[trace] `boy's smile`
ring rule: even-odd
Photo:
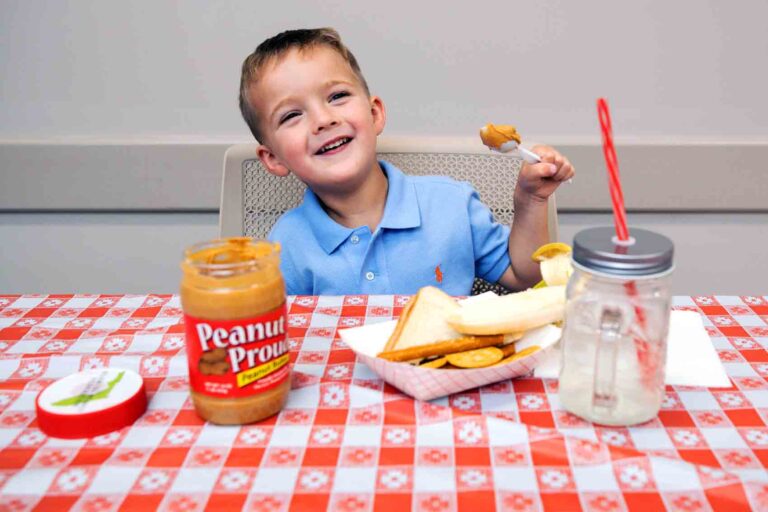
[[[335,154],[343,150],[343,149],[352,139],[348,137],[338,137],[333,140],[322,146],[315,154],[322,155]]]
[[[248,93],[250,102],[259,113],[263,137],[257,154],[270,172],[281,176],[291,172],[321,196],[351,194],[363,187],[374,169],[379,170],[376,158],[376,137],[383,130],[385,118],[384,106],[379,98],[369,96],[363,85],[344,58],[333,49],[322,46],[301,50],[293,49],[265,64],[261,78],[250,86]]]

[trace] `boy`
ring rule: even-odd
[[[268,237],[282,244],[281,267],[289,294],[308,295],[373,294],[413,294],[422,286],[435,284],[451,295],[469,295],[475,275],[512,289],[526,289],[541,279],[538,265],[529,258],[536,248],[547,242],[547,199],[561,182],[574,176],[572,165],[554,149],[542,145],[532,148],[544,161],[537,165],[523,165],[514,194],[515,217],[512,227],[497,224],[470,185],[446,178],[407,176],[390,163],[376,160],[376,139],[385,127],[386,111],[382,99],[371,95],[356,60],[333,29],[288,30],[262,42],[243,62],[239,102],[242,115],[258,142],[257,155],[269,172],[280,177],[293,173],[308,186],[302,205],[282,215]]]

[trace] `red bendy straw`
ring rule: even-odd
[[[598,98],[597,103],[598,115],[602,132],[603,146],[603,151],[608,172],[610,193],[612,202],[617,238],[622,241],[629,241],[629,235],[624,204],[623,194],[619,176],[618,163],[615,148],[613,143],[611,119],[607,101],[603,98]]]
[[[618,161],[613,141],[611,120],[607,101],[603,98],[598,98],[597,103],[598,115],[602,133],[604,155],[608,172],[609,189],[611,197],[617,238],[621,241],[630,241],[623,196],[618,167]],[[652,384],[655,354],[647,339],[642,336],[634,339],[639,362],[642,370],[642,379],[647,384]],[[638,303],[638,292],[635,281],[627,281],[624,286],[634,306],[634,310],[642,333],[646,333],[646,317],[644,309]]]

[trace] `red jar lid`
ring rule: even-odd
[[[116,368],[100,368],[76,373],[58,380],[48,386],[37,396],[36,403],[37,420],[39,428],[49,436],[69,439],[93,437],[117,430],[131,424],[143,414],[147,407],[147,395],[142,377],[131,370]]]

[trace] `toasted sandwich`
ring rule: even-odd
[[[463,336],[448,325],[447,318],[458,313],[461,307],[454,298],[437,288],[430,286],[421,288],[418,292],[408,303],[403,310],[396,327],[385,346],[383,351],[399,350],[422,345],[459,338]]]
[[[404,309],[393,332],[379,357],[394,361],[405,361],[417,363],[426,358],[501,344],[506,341],[504,336],[468,336],[453,329],[448,323],[448,318],[459,314],[461,307],[454,298],[437,288],[428,286],[420,289]]]

